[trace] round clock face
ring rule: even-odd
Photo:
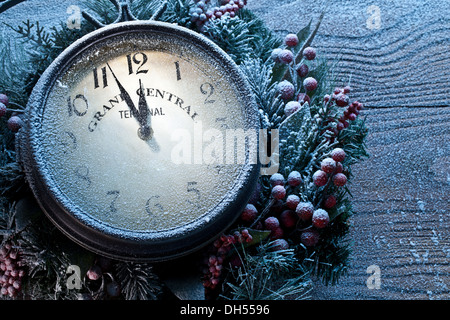
[[[245,82],[233,62],[211,42],[188,30],[163,23],[147,22],[127,22],[103,28],[74,43],[53,63],[39,81],[30,98],[20,151],[33,191],[47,215],[68,236],[89,249],[114,258],[160,260],[185,254],[203,245],[220,233],[234,221],[251,193],[259,172],[251,156],[257,146],[251,138],[258,127],[258,115]]]

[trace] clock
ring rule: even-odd
[[[229,56],[211,41],[199,34],[182,27],[162,22],[131,21],[114,24],[94,31],[72,44],[45,71],[33,90],[26,109],[24,125],[17,137],[18,154],[32,190],[40,206],[51,221],[67,236],[87,249],[111,258],[135,261],[159,261],[177,258],[195,251],[210,242],[235,221],[252,193],[259,175],[259,166],[254,157],[258,144],[254,137],[259,128],[259,115],[245,79]]]

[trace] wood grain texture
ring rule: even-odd
[[[323,286],[318,282],[312,295],[312,299],[439,299],[450,300],[450,123],[450,99],[447,91],[450,86],[449,19],[450,3],[423,0],[361,2],[353,0],[319,1],[311,5],[311,1],[273,0],[258,1],[250,0],[249,5],[269,26],[283,34],[299,30],[311,20],[316,21],[323,9],[326,13],[313,46],[332,63],[337,63],[333,73],[343,84],[350,80],[353,91],[351,97],[363,102],[368,108],[363,112],[370,130],[367,145],[371,158],[354,166],[351,188],[356,213],[351,219],[352,227],[350,236],[354,243],[348,275],[335,286]],[[365,25],[368,18],[367,7],[373,4],[381,9],[381,29],[370,29]],[[365,283],[370,275],[366,271],[372,264],[381,268],[381,289],[369,289]]]

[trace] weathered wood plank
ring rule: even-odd
[[[295,32],[308,23],[310,19],[316,20],[322,10],[326,13],[316,38],[313,43],[322,55],[332,63],[339,61],[334,70],[336,78],[344,83],[350,80],[354,91],[354,97],[365,102],[367,106],[383,107],[400,106],[450,106],[448,91],[450,76],[447,67],[450,63],[450,55],[448,51],[450,40],[450,4],[415,0],[399,1],[377,1],[375,4],[379,10],[380,26],[376,28],[370,23],[374,13],[367,9],[374,4],[352,0],[326,1],[312,2],[302,0],[281,2],[270,0],[258,2],[250,0],[249,5],[264,18],[271,27],[282,32]],[[278,17],[289,17],[284,20]]]
[[[450,209],[450,186],[448,181],[450,152],[450,108],[390,108],[368,110],[364,111],[370,131],[367,143],[369,150],[372,154],[371,158],[354,166],[351,189],[354,196],[354,207],[357,214],[351,218],[352,226],[351,237],[354,242],[351,266],[347,277],[342,278],[341,283],[335,287],[318,286],[312,296],[316,299],[450,299],[450,223],[448,216]],[[371,265],[378,265],[381,270],[381,290],[369,290],[365,284],[369,276],[365,270]]]

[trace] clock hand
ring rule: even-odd
[[[141,89],[140,87],[139,100],[139,112],[136,108],[130,96],[117,78],[109,64],[107,62],[107,65],[113,76],[120,91],[121,95],[123,99],[126,103],[132,113],[133,117],[137,119],[140,125],[138,132],[139,137],[144,140],[147,140],[151,138],[153,134],[153,131],[147,123],[148,113],[148,107],[145,98],[141,81],[140,83]]]
[[[139,119],[139,113],[136,108],[130,96],[123,86],[121,84],[116,76],[113,71],[109,64],[107,62],[107,65],[113,76],[118,86],[122,97],[125,101],[132,113],[135,118]]]
[[[138,103],[139,111],[139,119],[138,119],[141,126],[141,127],[138,132],[139,135],[141,139],[146,140],[148,140],[152,138],[153,132],[152,128],[150,127],[149,112],[148,105],[145,97],[143,84],[142,83],[141,79],[139,79],[139,83],[140,87],[138,91],[139,95],[139,105]]]

